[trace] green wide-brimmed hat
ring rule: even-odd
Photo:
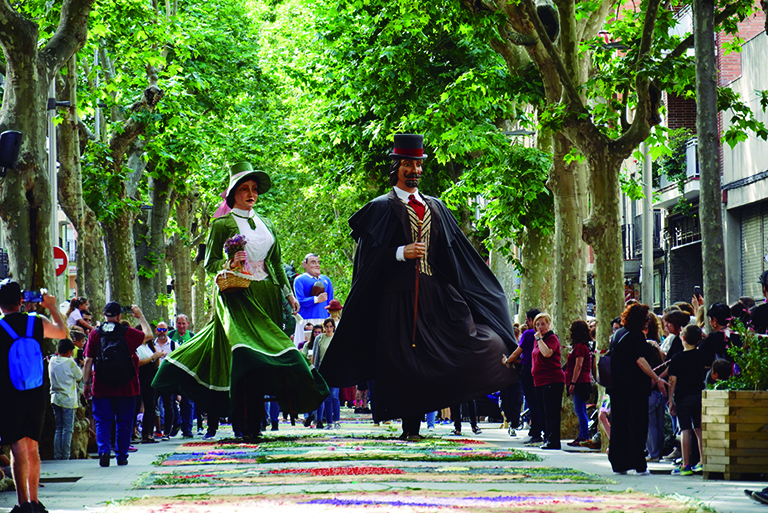
[[[249,162],[239,162],[232,165],[230,169],[230,178],[229,185],[226,192],[226,199],[227,205],[232,209],[234,205],[234,192],[239,185],[250,179],[256,181],[258,185],[258,194],[261,195],[267,192],[271,187],[271,181],[269,175],[262,171],[254,170],[252,166]]]

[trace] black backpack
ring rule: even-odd
[[[97,379],[101,382],[112,385],[120,385],[127,382],[137,375],[125,335],[127,328],[119,324],[111,323],[104,323],[99,329],[99,347],[95,366]]]

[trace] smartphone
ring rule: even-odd
[[[23,291],[23,302],[33,302],[38,303],[42,302],[43,291]]]
[[[122,313],[125,314],[129,313],[133,313],[132,305],[122,305]]]
[[[694,286],[694,293],[693,291],[694,297],[702,296],[702,291],[700,286]]]

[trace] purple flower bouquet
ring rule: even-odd
[[[245,236],[241,234],[228,238],[224,244],[223,249],[229,259],[232,259],[237,252],[245,250],[247,240]],[[238,263],[237,265],[233,264],[230,270],[246,274],[252,274],[247,260],[241,263],[243,264]]]

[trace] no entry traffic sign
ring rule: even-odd
[[[68,262],[68,258],[66,252],[60,247],[54,246],[53,250],[54,254],[55,273],[57,277],[63,274],[67,268]]]

